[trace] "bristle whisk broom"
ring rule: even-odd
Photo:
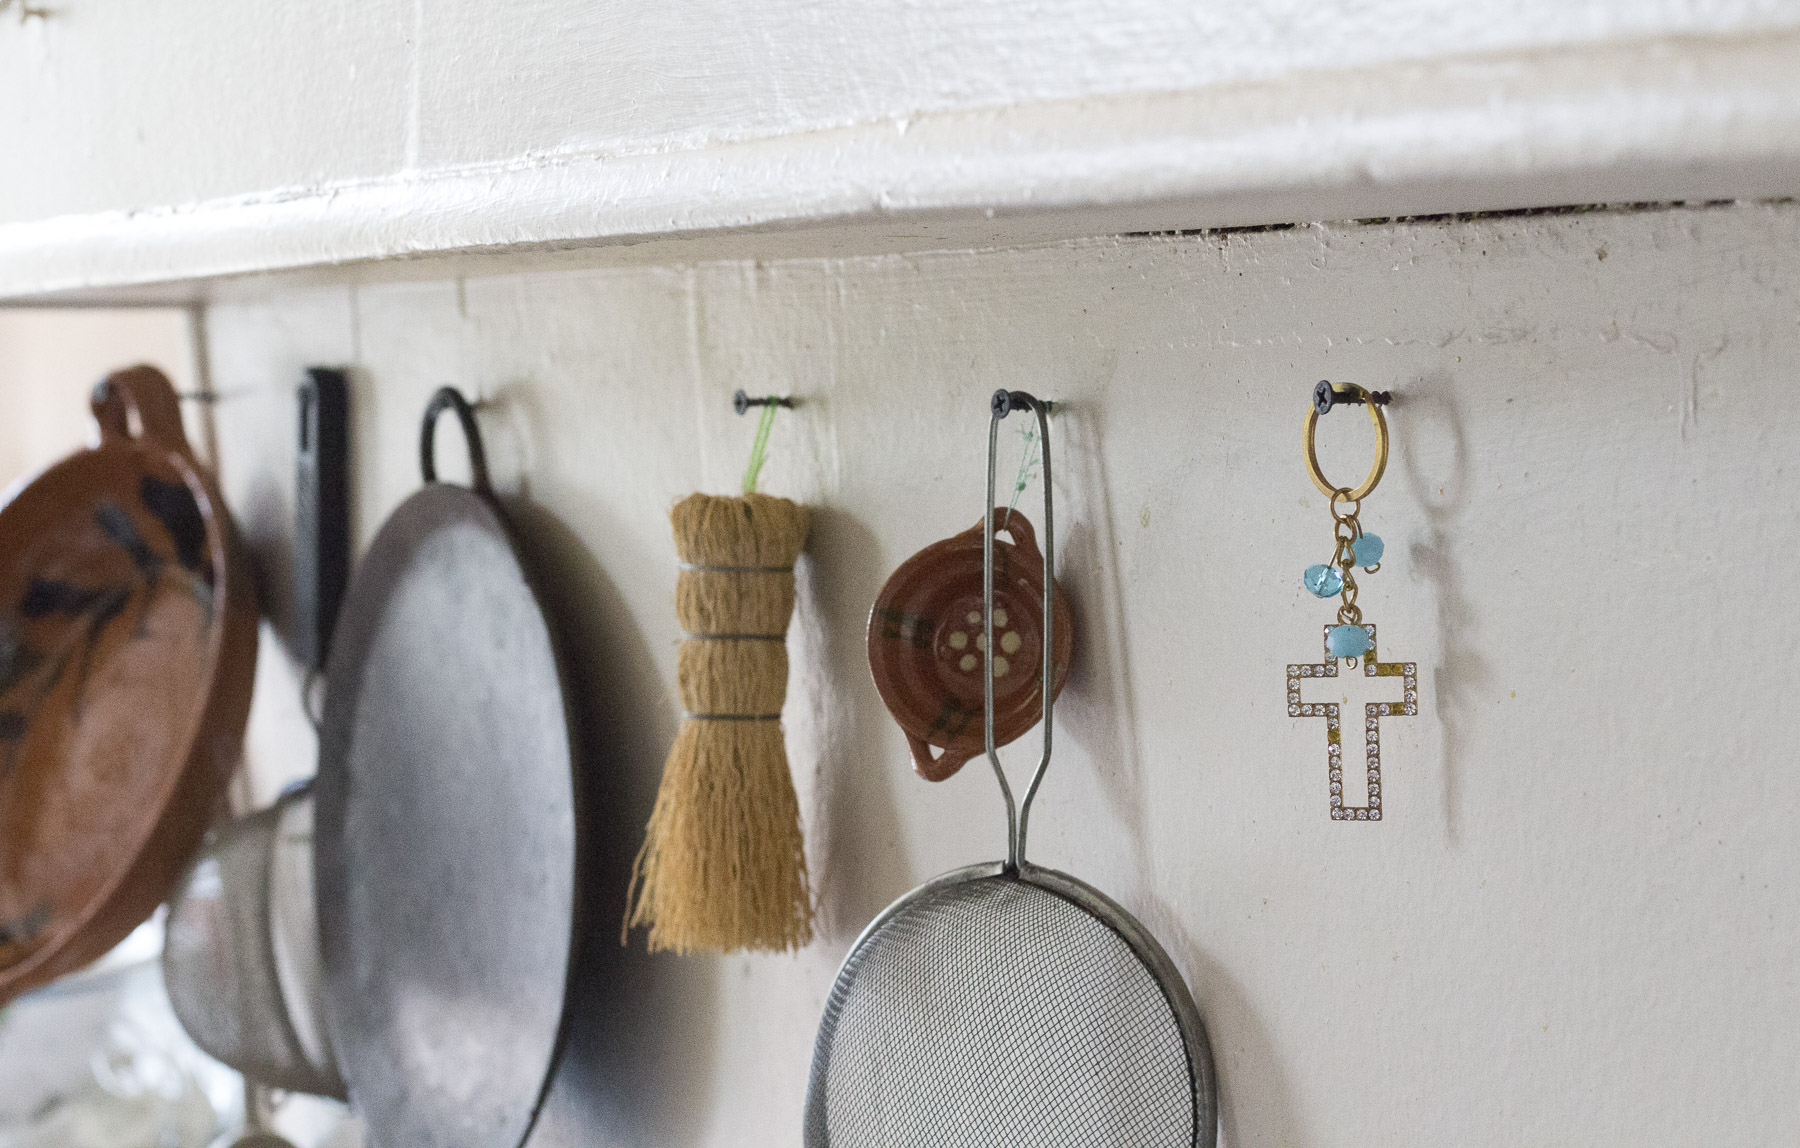
[[[647,925],[650,951],[784,950],[803,947],[812,939],[812,905],[798,803],[788,765],[780,719],[789,671],[784,637],[794,608],[794,564],[804,546],[811,520],[808,508],[781,498],[752,493],[739,497],[691,495],[675,505],[670,516],[681,565],[675,604],[685,638],[678,654],[678,685],[685,711],[633,871],[624,930]]]

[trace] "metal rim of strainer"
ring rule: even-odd
[[[1125,944],[1151,977],[1168,1006],[1180,1036],[1188,1069],[1195,1148],[1209,1148],[1217,1142],[1217,1074],[1204,1022],[1181,973],[1156,938],[1122,906],[1094,887],[1062,871],[1029,864],[1024,858],[1029,812],[1052,757],[1054,691],[1042,690],[1042,752],[1022,802],[1017,804],[998,756],[994,727],[994,669],[992,659],[984,657],[986,752],[1006,805],[1008,824],[1008,856],[1005,862],[980,863],[941,874],[900,897],[869,922],[849,949],[834,980],[834,999],[847,977],[861,974],[863,952],[890,923],[951,887],[978,880],[1001,879],[1024,883],[1063,899],[1106,927]],[[994,510],[998,424],[1014,410],[1029,409],[1037,418],[1044,498],[1041,547],[1045,586],[1042,681],[1052,681],[1054,562],[1053,478],[1048,436],[1049,404],[1025,392],[1001,390],[992,395],[987,462],[987,490],[983,544],[984,650],[993,650]],[[822,1044],[815,1047],[815,1061],[807,1101],[807,1144],[825,1132],[812,1126],[824,1107],[823,1098],[812,1094],[820,1085],[819,1065],[830,1054]],[[835,1017],[828,1012],[821,1025],[819,1041],[836,1037]]]
[[[1094,887],[1062,871],[1024,863],[1014,871],[1004,862],[983,862],[946,872],[907,892],[880,912],[859,934],[840,966],[838,978],[857,967],[857,959],[890,922],[910,911],[919,902],[931,900],[946,889],[977,880],[1006,879],[1025,883],[1067,900],[1111,930],[1145,966],[1170,1009],[1182,1039],[1192,1090],[1195,1146],[1211,1145],[1216,1141],[1217,1107],[1216,1070],[1204,1021],[1181,973],[1156,938],[1122,906]]]

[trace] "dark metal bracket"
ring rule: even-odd
[[[343,370],[312,367],[298,392],[298,423],[295,515],[292,653],[311,672],[323,669],[329,650],[331,636],[347,585],[349,566],[348,489],[348,380]]]

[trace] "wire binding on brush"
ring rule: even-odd
[[[697,641],[764,641],[785,643],[785,635],[749,634],[697,634],[689,633],[684,635],[684,640]]]

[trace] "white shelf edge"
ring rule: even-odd
[[[207,281],[280,272],[350,273],[359,264],[432,258],[410,274],[502,270],[529,261],[604,263],[853,254],[1040,241],[1088,235],[1635,200],[1777,197],[1800,193],[1800,33],[1675,39],[1301,76],[1275,83],[964,111],[660,154],[539,156],[490,167],[439,170],[186,205],[0,225],[0,299],[204,297]]]

